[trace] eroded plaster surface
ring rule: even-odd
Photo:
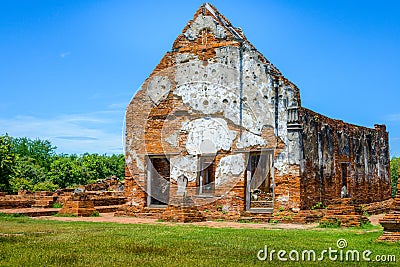
[[[161,76],[154,76],[149,82],[147,86],[147,93],[152,101],[157,105],[163,100],[167,97],[168,94],[171,89],[171,83],[168,78],[169,77]]]
[[[129,153],[126,158],[126,163],[130,165],[131,164],[136,164],[137,168],[141,171],[143,171],[145,170],[143,162],[137,154],[135,150],[130,150]]]
[[[198,36],[199,32],[204,29],[208,29],[209,30],[213,33],[216,38],[222,39],[226,38],[226,33],[224,29],[224,28],[217,24],[215,20],[210,16],[198,16],[189,27],[184,34],[190,41],[195,40]]]
[[[197,176],[198,162],[198,157],[194,155],[187,155],[185,156],[179,156],[171,157],[170,160],[171,171],[170,174],[171,178],[177,181],[179,176],[184,175],[185,175],[189,182],[196,181]]]
[[[171,146],[176,147],[178,146],[178,133],[176,132],[174,133],[169,136],[165,138],[165,141],[171,145]]]
[[[186,143],[186,148],[188,153],[192,155],[207,154],[215,154],[221,150],[229,151],[231,149],[232,143],[238,133],[229,129],[227,123],[224,119],[218,118],[206,118],[208,117],[194,120],[188,122],[183,124],[182,130],[188,132],[188,137]]]
[[[240,149],[243,148],[247,148],[255,146],[263,146],[267,145],[267,141],[265,139],[258,135],[245,131],[242,134],[239,138],[237,144],[236,142],[236,147]]]
[[[216,177],[215,182],[216,186],[220,186],[225,184],[229,181],[230,181],[232,175],[237,176],[241,174],[245,169],[245,156],[242,154],[237,154],[233,155],[230,155],[222,158],[219,163],[216,170]]]
[[[250,51],[243,51],[243,68],[242,81],[243,85],[240,90],[240,76],[238,63],[240,62],[238,48],[232,47],[217,50],[216,63],[209,62],[205,66],[201,60],[192,60],[188,63],[180,64],[177,66],[175,79],[177,83],[177,87],[174,94],[181,97],[184,103],[194,110],[210,115],[218,113],[223,113],[225,117],[237,125],[244,127],[249,131],[256,134],[260,134],[264,126],[274,126],[274,101],[272,84],[266,73],[265,67],[260,62],[257,58],[257,53]],[[240,91],[242,89],[242,105],[240,104]]]

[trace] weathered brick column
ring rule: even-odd
[[[96,210],[94,206],[93,202],[87,194],[83,193],[78,193],[80,194],[75,194],[70,197],[63,206],[61,210],[60,210],[58,214],[63,215],[68,215],[79,216],[88,217],[93,215]]]
[[[171,199],[166,211],[162,215],[162,219],[167,221],[180,222],[198,222],[205,221],[204,217],[195,205],[195,204],[191,198],[187,196],[176,196]]]
[[[383,234],[382,236],[378,238],[378,240],[392,242],[400,241],[400,184],[398,181],[397,188],[397,193],[391,208],[391,211],[384,216],[380,221],[380,223],[384,228]],[[398,173],[399,179],[400,181],[400,168],[399,171],[399,175]]]

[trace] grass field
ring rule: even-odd
[[[0,266],[184,266],[340,266],[397,266],[400,259],[400,243],[388,243],[374,242],[381,233],[381,228],[357,229],[325,229],[303,230],[284,230],[213,228],[190,226],[172,226],[144,224],[140,225],[130,224],[71,222],[66,222],[35,220],[25,217],[15,218],[4,216],[0,218]],[[278,260],[275,252],[273,261],[259,261],[256,254],[267,245],[269,250],[296,250],[300,252],[311,249],[317,252],[317,259],[323,250],[331,248],[338,249],[336,241],[342,237],[348,242],[348,247],[342,250],[369,250],[373,253],[368,257],[374,260],[376,255],[396,255],[397,263],[364,262],[361,258],[360,262],[350,262],[330,261],[327,254],[323,263],[319,261],[291,261],[283,262]]]

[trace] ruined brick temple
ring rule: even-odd
[[[269,213],[279,210],[298,211],[308,209],[320,202],[325,206],[342,197],[350,198],[353,203],[364,204],[388,200],[391,195],[389,164],[388,134],[384,125],[376,125],[372,128],[353,125],[321,115],[302,106],[299,89],[290,81],[249,42],[240,28],[235,28],[215,7],[206,3],[201,6],[157,66],[136,93],[127,108],[125,146],[127,164],[125,182],[125,196],[129,201],[125,208],[131,214],[141,215],[166,214],[173,217],[175,209],[180,206],[191,207],[192,215],[213,218],[236,219],[246,213]]]

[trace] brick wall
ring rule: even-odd
[[[302,174],[301,190],[302,208],[308,208],[319,202],[327,204],[332,200],[341,196],[341,189],[343,185],[343,176],[347,176],[347,189],[349,196],[360,203],[368,203],[386,200],[390,198],[391,192],[389,172],[389,153],[388,134],[385,127],[377,125],[373,129],[352,125],[339,120],[331,119],[302,107],[300,113],[303,126],[303,145],[304,167]]]

